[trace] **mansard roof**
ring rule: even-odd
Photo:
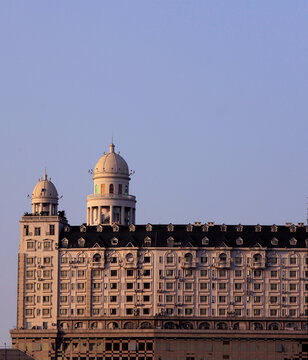
[[[242,225],[242,231],[239,231],[238,225],[225,225],[222,230],[221,225],[199,226],[192,226],[192,231],[187,231],[187,224],[174,225],[173,231],[168,230],[168,225],[152,225],[151,231],[147,231],[147,224],[142,225],[135,225],[134,232],[127,226],[119,225],[119,229],[116,233],[111,225],[103,225],[102,231],[98,231],[96,226],[87,226],[86,232],[81,232],[81,226],[71,226],[60,234],[60,240],[64,237],[69,240],[68,248],[81,248],[78,245],[78,240],[81,236],[85,241],[84,248],[90,248],[97,244],[103,248],[116,247],[145,247],[145,238],[151,239],[151,245],[149,246],[147,241],[147,247],[168,247],[168,238],[173,237],[172,247],[185,247],[210,248],[216,247],[245,248],[253,248],[255,247],[280,249],[285,248],[295,249],[308,247],[308,227],[302,226],[293,228],[283,225],[276,226],[273,232],[273,225],[262,225],[260,230],[256,230],[256,225]],[[209,238],[208,245],[201,241],[205,238]],[[117,245],[112,242],[115,236],[118,240]],[[237,240],[240,236],[243,240],[243,244]],[[278,239],[278,243],[272,241],[273,238]],[[292,241],[293,237],[298,241]],[[59,246],[62,247],[61,240]]]

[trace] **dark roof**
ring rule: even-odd
[[[152,231],[146,231],[146,225],[135,225],[135,230],[131,232],[128,226],[117,225],[119,231],[114,231],[113,227],[108,225],[102,225],[102,231],[98,231],[96,226],[88,226],[84,227],[85,231],[81,231],[81,226],[71,226],[65,230],[60,234],[60,240],[64,238],[69,239],[68,248],[74,248],[78,247],[78,239],[83,238],[85,242],[84,248],[90,248],[97,244],[101,247],[125,247],[129,246],[138,247],[142,247],[145,245],[144,240],[147,236],[151,238],[151,247],[164,247],[173,246],[166,241],[170,237],[174,238],[174,243],[173,247],[218,247],[225,246],[235,248],[260,246],[267,248],[308,248],[308,227],[302,226],[297,228],[292,232],[288,226],[277,226],[277,231],[273,231],[272,226],[261,226],[261,231],[256,231],[256,225],[243,225],[243,231],[237,231],[237,225],[226,225],[226,232],[221,228],[225,225],[215,225],[206,227],[200,226],[193,226],[191,231],[187,231],[187,225],[174,225],[173,231],[167,231],[167,225],[152,225]],[[243,245],[239,245],[236,241],[239,237],[243,239]],[[271,240],[274,238],[278,238],[278,244],[274,246]],[[111,242],[113,238],[119,239],[117,245]],[[296,238],[296,244],[291,244],[289,240],[293,238]],[[208,246],[205,243],[204,238],[208,238]],[[58,247],[63,247],[61,240]]]

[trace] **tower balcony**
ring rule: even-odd
[[[115,199],[119,199],[132,201],[136,201],[136,197],[132,195],[120,194],[112,194],[108,193],[110,194],[92,194],[87,196],[88,200],[96,200]]]

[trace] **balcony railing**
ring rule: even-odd
[[[132,195],[118,194],[92,194],[87,196],[88,199],[108,199],[112,198],[128,200],[135,200],[136,198],[136,197]]]

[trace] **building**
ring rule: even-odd
[[[135,197],[129,194],[130,173],[125,161],[110,144],[110,152],[99,159],[93,171],[94,193],[87,198],[87,223],[79,226],[70,226],[63,212],[58,212],[58,192],[46,173],[35,187],[32,196],[32,213],[22,217],[18,267],[18,289],[17,326],[11,333],[13,346],[37,359],[104,360],[160,360],[257,359],[307,359],[308,340],[308,227],[302,223],[270,226],[254,225],[217,225],[211,222],[182,225],[171,224],[159,225],[135,225]]]

